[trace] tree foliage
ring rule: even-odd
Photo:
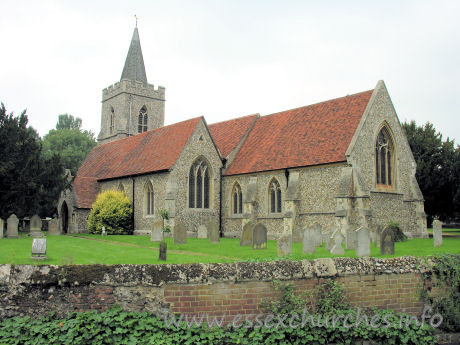
[[[59,156],[55,155],[43,156],[42,151],[42,145],[39,135],[32,127],[28,126],[28,118],[24,110],[17,118],[12,113],[8,114],[2,102],[0,109],[0,157],[2,157],[2,164],[0,164],[0,217],[6,218],[13,213],[20,218],[37,213],[42,216],[52,216],[55,211],[55,204],[61,191],[68,186],[63,165]]]
[[[433,125],[428,122],[422,126],[418,126],[415,121],[402,124],[417,165],[416,177],[425,199],[425,211],[431,217],[437,216],[443,219],[459,218],[460,206],[460,148],[455,146],[454,141],[449,139],[443,141],[442,134],[436,131]]]
[[[133,230],[132,223],[132,215],[133,213],[130,199],[121,191],[109,190],[99,194],[96,200],[93,204],[88,220],[88,229],[90,233],[94,233],[101,234],[103,225],[105,226],[107,235],[118,234],[132,234]]]
[[[47,135],[43,138],[43,147],[45,155],[49,157],[56,154],[61,156],[65,168],[70,170],[74,177],[79,168],[90,151],[96,144],[94,134],[90,131],[82,130],[81,127],[82,120],[79,118],[75,118],[71,115],[65,114],[64,115],[60,115],[55,129],[50,130]]]

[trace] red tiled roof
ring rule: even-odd
[[[255,114],[234,119],[227,121],[216,123],[209,125],[209,129],[216,145],[220,152],[222,157],[227,157],[236,147],[239,143],[242,138],[259,115]]]
[[[78,208],[91,208],[93,203],[96,199],[97,196],[100,191],[100,187],[97,181],[97,178],[91,177],[81,177],[77,176],[73,183],[73,189],[76,199],[76,203]]]
[[[89,154],[80,168],[77,173],[76,181],[80,178],[92,178],[100,180],[146,173],[167,170],[173,166],[195,128],[201,118],[200,117],[152,130],[126,138],[96,146]],[[95,195],[89,196],[83,195],[88,192],[89,185],[89,179],[83,179],[77,182],[77,189],[74,185],[77,202],[77,207],[81,207],[79,201],[89,199],[81,204],[89,205],[88,204],[90,198],[92,203],[95,199]]]
[[[365,92],[266,116],[258,118],[256,123],[225,175],[232,175],[287,168],[313,165],[344,161],[346,160],[345,154],[371,96],[374,90]]]

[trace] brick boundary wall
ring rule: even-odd
[[[325,258],[316,260],[259,262],[243,262],[226,264],[138,265],[74,265],[62,266],[0,265],[0,318],[28,315],[38,318],[51,310],[62,316],[75,311],[104,310],[116,304],[127,310],[197,314],[206,313],[213,315],[257,314],[263,310],[261,304],[265,299],[276,297],[277,293],[274,289],[273,280],[292,282],[296,291],[311,291],[325,279],[334,279],[344,284],[346,296],[353,306],[388,308],[420,316],[424,306],[418,295],[422,286],[421,273],[431,270],[430,263],[416,257],[401,257],[388,259],[366,258]]]

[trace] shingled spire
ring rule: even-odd
[[[135,81],[139,81],[147,85],[147,80],[143,58],[137,26],[134,30],[130,46],[121,77],[121,80],[126,79]]]

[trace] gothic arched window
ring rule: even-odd
[[[394,185],[394,145],[388,128],[384,126],[380,131],[377,136],[375,147],[376,178],[376,185],[390,186]]]
[[[145,105],[140,109],[138,117],[138,133],[141,133],[147,131],[148,125],[148,115],[146,106]]]
[[[281,205],[282,199],[281,194],[281,190],[279,182],[274,178],[271,182],[269,186],[269,198],[270,212],[273,213],[281,213]]]
[[[110,129],[110,134],[113,134],[114,130],[114,121],[115,123],[114,119],[115,115],[114,113],[114,109],[115,108],[111,107],[110,120],[109,131]]]
[[[189,176],[189,208],[209,208],[210,206],[211,177],[210,170],[207,163],[202,158],[198,158],[192,165],[190,169]]]
[[[147,183],[144,190],[144,196],[145,214],[148,215],[153,215],[154,213],[154,193],[152,184],[148,181]]]
[[[240,185],[236,182],[233,188],[232,193],[232,206],[233,214],[242,214],[242,193]]]

